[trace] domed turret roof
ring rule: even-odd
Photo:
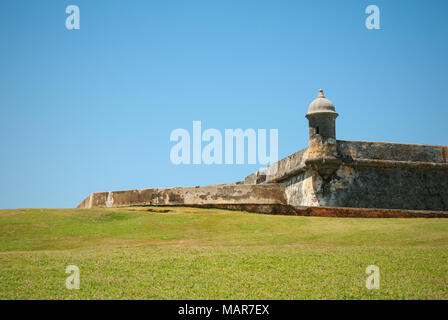
[[[329,114],[327,113],[334,114],[335,116],[339,115],[335,112],[335,107],[333,103],[325,97],[322,89],[320,89],[319,92],[318,96],[310,105],[308,111],[307,116],[322,113]]]

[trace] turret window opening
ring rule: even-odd
[[[317,126],[316,129],[316,134],[319,134],[319,126]]]

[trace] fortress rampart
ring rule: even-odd
[[[338,116],[333,105],[320,91],[318,98],[311,103],[307,115],[309,122],[309,143],[308,147],[272,164],[264,172],[256,172],[233,184],[177,188],[134,190],[94,193],[87,197],[78,207],[82,208],[145,205],[215,207],[276,214],[292,214],[332,216],[328,208],[339,208],[333,211],[336,216],[355,216],[378,217],[401,216],[448,216],[448,146],[443,146],[336,140],[335,120]],[[365,208],[358,211],[349,208]]]
[[[134,205],[177,206],[183,205],[188,206],[196,205],[200,206],[211,205],[225,205],[229,204],[236,205],[248,204],[271,205],[279,205],[286,204],[285,191],[284,185],[280,184],[248,185],[240,184],[225,184],[221,185],[216,185],[196,187],[162,188],[104,192],[94,193],[89,196],[79,204],[78,208],[107,207],[134,206]]]
[[[309,161],[309,147],[279,161],[268,168],[267,175],[257,172],[245,178],[244,182],[249,184],[268,183],[284,183],[288,206],[322,206],[422,210],[437,210],[444,211],[448,210],[448,147],[392,143],[347,141],[337,140],[337,154],[336,159],[331,159],[336,167],[330,175],[323,175],[319,173],[319,166],[325,166],[325,157],[315,158]]]

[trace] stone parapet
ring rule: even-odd
[[[448,146],[423,145],[415,144],[392,143],[382,142],[374,142],[352,141],[337,140],[338,154],[342,159],[364,159],[379,160],[402,161],[437,163],[448,163]]]
[[[147,189],[105,192],[93,193],[79,204],[77,208],[110,207],[130,206],[143,205],[198,205],[221,204],[286,204],[284,185],[278,184],[249,185],[243,184],[225,184],[223,185],[215,185],[196,187],[163,188],[155,189]]]

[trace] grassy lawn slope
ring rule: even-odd
[[[38,209],[0,210],[0,299],[274,299],[448,299],[448,219],[364,219],[275,216],[214,209],[137,207],[109,209]],[[368,275],[364,272],[369,264],[380,267],[380,290],[368,290],[364,284]],[[80,290],[68,290],[65,286],[67,265],[77,265],[80,270]]]

